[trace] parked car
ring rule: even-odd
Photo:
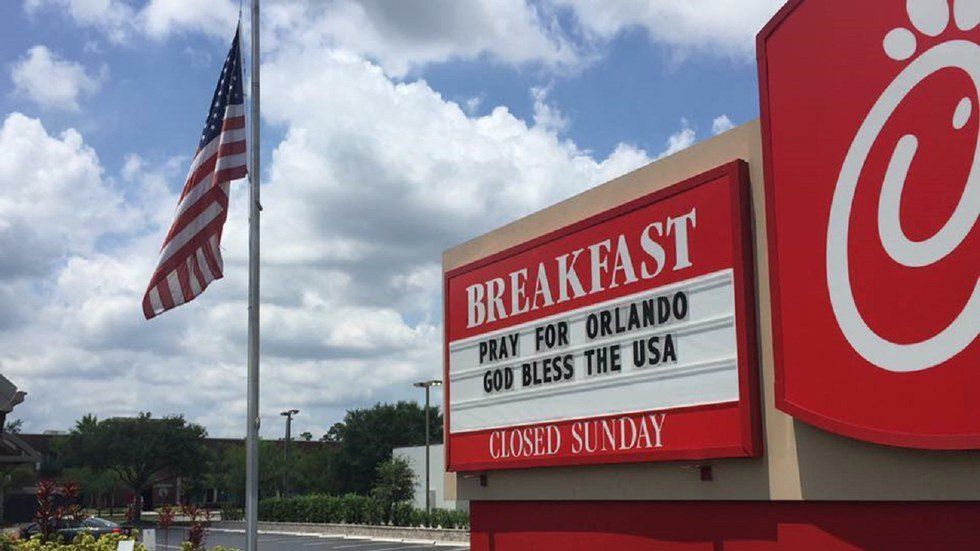
[[[65,541],[71,541],[78,535],[82,533],[88,533],[97,538],[107,534],[120,533],[126,532],[119,524],[108,520],[96,517],[88,517],[80,522],[68,521],[64,522],[57,532]],[[28,538],[36,534],[41,533],[37,523],[33,523],[22,529],[22,538]]]

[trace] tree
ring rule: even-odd
[[[307,431],[300,433],[300,439],[304,441],[308,442],[312,441],[313,437],[312,433],[308,431]]]
[[[333,474],[335,467],[334,461],[335,449],[331,446],[325,444],[312,450],[292,455],[293,471],[291,478],[291,489],[296,495],[311,494],[338,494],[340,489],[335,483],[335,478]]]
[[[14,434],[19,434],[22,432],[23,424],[23,419],[15,419],[17,420],[7,422],[3,430],[3,432]]]
[[[337,422],[321,437],[321,441],[328,442],[340,442],[341,435],[345,428],[345,424],[342,422]]]
[[[182,416],[170,416],[157,419],[152,417],[150,413],[142,413],[134,418],[111,418],[99,421],[95,416],[87,415],[81,419],[65,440],[63,448],[66,466],[87,467],[97,470],[111,470],[117,474],[121,482],[130,488],[136,496],[140,496],[165,474],[191,478],[200,476],[206,464],[208,453],[204,445],[205,429],[199,425],[187,422]]]
[[[264,496],[281,496],[285,493],[282,485],[283,479],[282,473],[285,468],[282,450],[278,442],[266,440],[260,442],[259,451],[259,469],[260,467],[259,479],[260,493]]]
[[[379,464],[390,458],[392,449],[396,447],[425,445],[425,412],[416,402],[402,402],[394,404],[378,404],[371,408],[348,411],[343,421],[334,425],[328,433],[328,441],[339,442],[331,471],[335,487],[341,492],[353,492],[365,495],[372,487]],[[433,444],[442,441],[442,416],[434,406],[430,412],[430,430]]]
[[[408,462],[403,457],[392,457],[378,465],[376,482],[371,491],[371,495],[383,508],[388,517],[394,505],[412,499],[414,495],[414,488],[416,484],[416,476]]]
[[[241,506],[244,506],[246,469],[246,458],[244,445],[223,445],[215,451],[210,460],[208,470],[204,477],[207,485],[217,490],[219,494],[218,501],[230,500]],[[260,463],[260,468],[264,467]]]
[[[246,478],[246,449],[244,445],[230,445],[224,447],[214,455],[204,476],[205,482],[240,505],[244,505]],[[261,441],[259,448],[259,490],[262,497],[282,495],[282,473],[284,468],[281,448],[274,441]]]
[[[66,468],[60,477],[63,482],[73,481],[79,485],[81,502],[91,509],[95,509],[99,511],[106,506],[111,510],[113,505],[111,501],[114,491],[120,481],[116,472],[108,469],[97,470],[87,466]]]

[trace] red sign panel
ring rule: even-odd
[[[774,332],[777,407],[793,416],[833,432],[875,442],[901,446],[944,449],[980,448],[980,229],[980,153],[978,149],[978,88],[980,84],[980,8],[976,2],[937,0],[806,0],[790,2],[760,34],[759,45]]]
[[[745,163],[735,162],[446,274],[445,287],[447,464],[450,470],[465,471],[542,466],[748,456],[759,454],[754,309],[749,190]]]

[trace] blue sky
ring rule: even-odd
[[[651,43],[643,30],[633,29],[620,34],[601,49],[601,60],[569,75],[548,75],[541,72],[501,65],[485,58],[472,62],[452,62],[426,68],[419,75],[449,99],[483,98],[482,107],[505,105],[516,115],[529,120],[533,119],[533,102],[527,90],[536,86],[550,86],[549,99],[569,118],[569,126],[564,135],[600,156],[608,155],[619,142],[628,142],[648,151],[658,151],[682,125],[682,119],[687,119],[693,128],[709,136],[713,120],[724,113],[737,125],[759,117],[756,68],[753,60],[695,56],[677,62],[670,47]]]
[[[0,4],[0,18],[3,22],[5,39],[1,50],[6,72],[4,85],[6,90],[0,100],[4,112],[16,111],[40,117],[51,130],[60,130],[70,126],[84,132],[87,143],[94,147],[107,168],[119,170],[127,154],[136,152],[148,159],[166,159],[176,154],[191,155],[196,144],[193,137],[200,132],[217,74],[234,30],[230,27],[227,40],[195,33],[185,33],[170,40],[139,40],[119,45],[113,44],[96,30],[80,28],[68,17],[54,13],[54,8],[44,8],[33,14],[28,13],[20,1]],[[62,58],[79,63],[94,73],[106,66],[108,74],[98,93],[85,97],[83,109],[76,112],[41,107],[23,94],[12,93],[10,67],[35,45],[43,45]]]
[[[349,408],[416,396],[409,383],[440,371],[439,256],[442,250],[759,115],[752,37],[781,2],[750,0],[734,8],[724,0],[680,4],[656,0],[595,3],[575,0],[441,2],[410,0],[394,14],[390,4],[374,1],[287,2],[269,0],[264,7],[263,175],[265,215],[265,415],[289,406],[302,409],[296,426],[320,435]],[[241,184],[235,189],[224,246],[229,275],[196,301],[149,324],[139,317],[139,302],[196,141],[235,23],[237,3],[186,0],[20,0],[0,3],[0,121],[0,315],[0,371],[30,393],[17,412],[29,430],[64,429],[83,414],[184,413],[221,436],[242,434],[244,405],[244,228]]]
[[[646,31],[635,26],[618,34],[595,53],[600,59],[577,69],[556,74],[537,64],[522,65],[504,64],[487,54],[466,61],[451,61],[423,66],[398,79],[404,81],[423,79],[447,99],[462,103],[471,98],[480,98],[477,115],[502,104],[522,119],[533,121],[533,100],[528,90],[537,86],[550,86],[549,99],[570,121],[564,136],[600,156],[608,155],[619,142],[629,142],[648,151],[658,151],[686,119],[694,129],[707,134],[715,117],[725,113],[737,125],[758,117],[757,79],[754,59],[693,54],[678,62],[674,47],[651,42]],[[233,29],[227,29],[227,38],[184,32],[164,40],[141,39],[115,46],[96,30],[76,27],[71,20],[45,7],[30,15],[20,1],[0,4],[0,20],[4,21],[5,39],[1,51],[6,66],[16,62],[33,46],[43,45],[62,57],[92,68],[108,67],[107,85],[85,100],[85,109],[77,113],[40,108],[22,95],[8,93],[0,98],[2,110],[38,115],[54,130],[71,126],[85,131],[86,141],[95,148],[106,167],[120,169],[126,155],[136,152],[146,159],[165,159],[177,154],[190,155],[195,144],[186,138],[197,134]],[[279,133],[267,127],[273,145]]]

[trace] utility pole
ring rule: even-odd
[[[289,445],[291,437],[291,424],[293,416],[299,413],[299,409],[290,409],[279,413],[286,418],[285,437],[283,447],[283,469],[282,480],[283,496],[288,498],[290,493],[288,484],[289,464]]]
[[[433,386],[441,386],[442,380],[429,380],[415,383],[414,382],[413,386],[425,389],[425,507],[428,514],[431,508],[430,503],[430,421],[429,417],[430,403],[430,388]]]

